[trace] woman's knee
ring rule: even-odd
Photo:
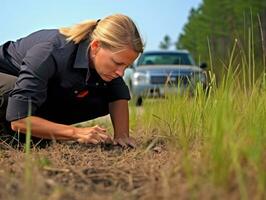
[[[3,95],[8,93],[14,88],[16,80],[17,80],[17,77],[15,76],[3,73],[0,72],[0,95]]]
[[[14,87],[15,83],[18,77],[3,73],[0,72],[0,121],[5,121],[6,107],[7,107],[8,97],[10,92]]]

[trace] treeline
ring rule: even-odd
[[[257,71],[265,70],[266,40],[266,0],[203,0],[202,4],[197,8],[191,10],[188,22],[184,27],[182,33],[179,37],[176,43],[176,49],[184,48],[190,50],[197,62],[205,61],[210,62],[210,54],[213,61],[214,70],[219,73],[223,67],[227,65],[228,59],[235,44],[235,60],[246,58],[246,62],[254,62],[253,64],[257,66]],[[219,69],[215,68],[216,65]]]

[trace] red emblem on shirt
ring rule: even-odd
[[[87,96],[88,96],[89,92],[88,90],[83,90],[79,92],[76,96],[78,98],[83,98]]]

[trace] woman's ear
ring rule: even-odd
[[[92,54],[93,55],[95,56],[98,51],[100,47],[100,42],[99,41],[94,39],[94,40],[91,41],[90,46]]]

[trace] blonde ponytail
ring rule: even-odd
[[[127,16],[120,14],[115,14],[100,20],[87,20],[75,25],[71,27],[61,28],[59,30],[60,33],[66,36],[68,41],[72,41],[76,44],[84,40],[93,40],[95,39],[101,42],[101,47],[109,49],[113,51],[120,51],[125,49],[129,47],[133,50],[138,53],[143,53],[144,45],[136,26],[132,20]]]
[[[59,32],[64,35],[66,36],[68,41],[72,41],[76,44],[79,43],[84,40],[89,39],[91,34],[95,28],[97,24],[97,20],[88,20],[84,21],[71,27],[63,27],[59,29]]]

